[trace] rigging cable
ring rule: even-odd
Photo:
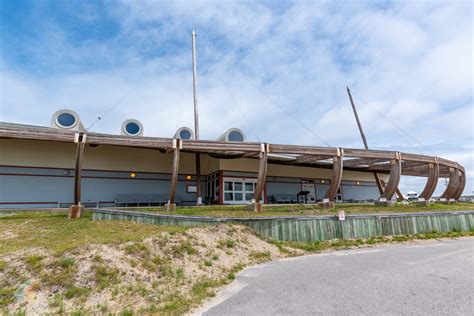
[[[278,107],[296,122],[299,124],[312,135],[316,138],[323,142],[327,146],[331,147],[331,145],[320,136],[314,132],[299,120],[293,115],[283,106],[264,93],[261,89],[250,80],[248,76],[239,69],[237,67],[237,69],[244,79],[250,83],[258,92],[264,96],[272,103]]]
[[[88,131],[97,123],[100,121],[127,98],[128,97],[140,87],[151,74],[161,66],[161,60],[157,65],[142,78],[136,86],[131,89],[121,97],[118,101],[114,103],[101,115],[97,117],[97,119],[92,122],[86,129]]]
[[[249,129],[256,139],[260,142],[261,142],[260,138],[258,136],[255,131],[252,127],[243,111],[239,105],[236,97],[232,94],[230,90],[221,76],[217,75],[223,84],[225,89],[238,109],[245,121]]]
[[[390,123],[403,134],[421,147],[428,151],[432,151],[430,149],[425,146],[415,138],[412,136],[397,124],[388,118],[388,117],[371,105],[366,101],[351,90],[356,97],[362,102],[369,106],[370,107],[377,113]],[[423,152],[418,149],[415,149],[419,152],[423,154]]]
[[[179,126],[181,114],[184,101],[184,95],[185,85],[183,85],[181,96],[181,102],[179,108],[177,120],[177,124],[176,129],[179,129]]]

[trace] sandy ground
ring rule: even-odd
[[[91,312],[103,311],[105,305],[108,312],[119,312],[129,308],[136,310],[147,307],[152,303],[158,305],[166,303],[166,295],[171,292],[188,298],[194,285],[204,279],[220,280],[224,278],[237,266],[245,266],[263,261],[254,254],[265,254],[264,261],[282,257],[277,248],[260,239],[247,227],[222,225],[213,227],[190,229],[183,233],[164,233],[144,240],[140,243],[131,242],[122,244],[93,244],[65,253],[59,259],[45,249],[32,249],[6,255],[1,258],[7,265],[0,273],[0,283],[16,287],[15,300],[6,308],[11,312],[25,310],[28,315],[45,314],[60,312],[69,312],[81,309]],[[57,264],[61,258],[73,259],[71,279],[73,283],[68,286],[54,281],[56,276],[61,275],[66,269]],[[98,287],[97,271],[101,267],[106,267],[107,271],[115,271],[116,276],[108,286],[102,289]],[[70,299],[65,298],[67,289],[72,286],[81,289],[89,289],[87,294],[74,296]],[[32,256],[41,257],[41,267],[34,269],[27,263],[27,258]]]

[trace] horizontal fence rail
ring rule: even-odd
[[[199,227],[227,223],[233,223],[246,225],[252,228],[261,235],[279,240],[303,242],[311,242],[345,238],[352,239],[411,234],[421,234],[435,232],[469,231],[474,229],[474,211],[438,212],[386,214],[346,215],[345,221],[339,221],[337,216],[276,217],[242,218],[225,218],[190,216],[171,215],[141,212],[104,209],[93,210],[93,220],[127,220],[147,224],[155,224],[169,226]]]

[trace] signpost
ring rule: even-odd
[[[344,227],[343,223],[345,220],[345,211],[341,210],[338,213],[339,220],[341,232],[341,236],[343,240],[344,238]]]
[[[340,221],[344,221],[345,219],[345,212],[342,210],[338,212],[339,220]]]

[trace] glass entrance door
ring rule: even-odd
[[[226,204],[246,204],[251,203],[254,195],[254,191],[256,186],[256,179],[234,178],[224,178],[224,190],[223,194],[224,200],[222,201]]]

